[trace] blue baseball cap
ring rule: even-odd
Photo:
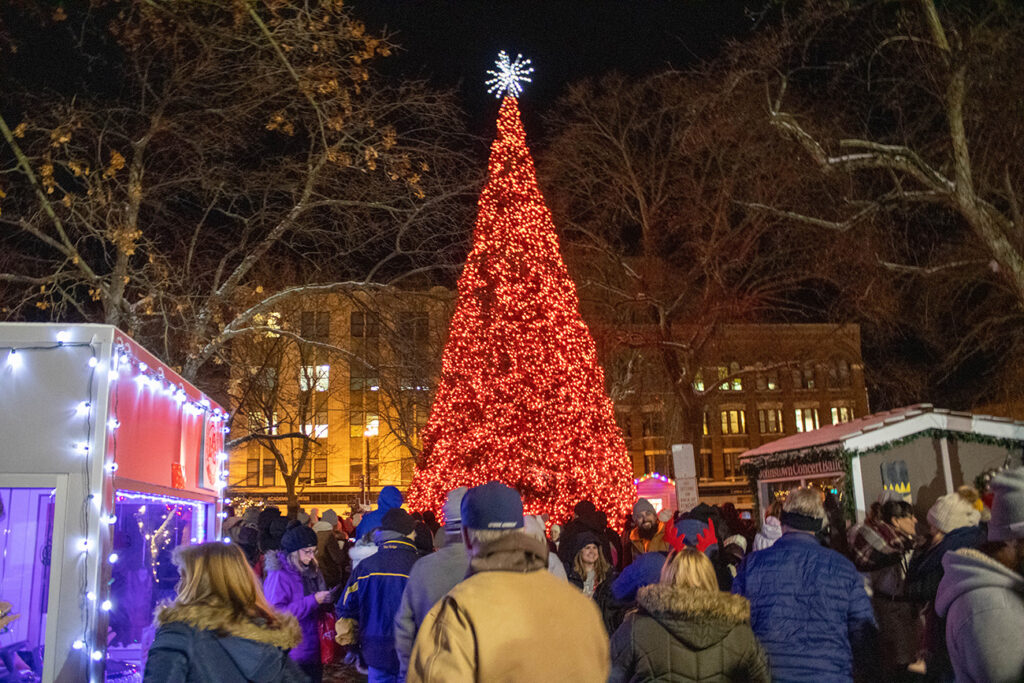
[[[471,488],[464,495],[461,505],[461,523],[463,528],[482,530],[499,530],[520,528],[524,526],[522,501],[519,492],[497,481],[492,481],[485,484]]]

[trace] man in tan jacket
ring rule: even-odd
[[[547,571],[547,549],[544,543],[523,532],[523,509],[519,493],[495,481],[469,490],[462,501],[462,537],[471,557],[469,575],[430,610],[423,622],[413,646],[407,680],[452,683],[461,681],[604,682],[609,674],[608,640],[595,602]]]

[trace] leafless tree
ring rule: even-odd
[[[832,238],[889,243],[877,252],[877,264],[904,287],[904,309],[913,316],[915,331],[933,350],[944,377],[986,351],[1002,361],[990,365],[1012,366],[1020,355],[1021,326],[1024,321],[1024,233],[1020,207],[1024,160],[1018,152],[1024,142],[1024,86],[1017,74],[1024,54],[1024,8],[1013,2],[953,3],[918,0],[911,2],[815,3],[792,17],[784,16],[762,39],[737,51],[749,68],[776,72],[775,81],[767,90],[768,117],[775,129],[815,164],[819,172],[847,185],[839,200],[805,212],[784,202],[760,206],[763,211],[814,226]]]
[[[826,192],[824,183],[807,183],[785,160],[764,119],[758,82],[743,70],[722,71],[712,67],[691,73],[666,72],[633,83],[620,75],[572,87],[549,122],[555,136],[540,162],[541,177],[559,226],[564,229],[584,308],[590,311],[597,334],[600,343],[610,354],[612,394],[633,394],[651,368],[672,387],[666,425],[670,442],[690,442],[700,452],[704,404],[733,375],[750,375],[768,367],[744,366],[724,377],[705,378],[702,387],[697,376],[724,324],[780,321],[805,316],[815,288],[825,282],[828,245],[808,239],[809,231],[782,229],[792,221],[746,208],[743,201],[770,203],[796,190]]]
[[[7,318],[34,316],[113,323],[147,344],[191,381],[202,380],[205,367],[228,360],[232,342],[263,331],[267,315],[284,299],[327,291],[352,292],[455,266],[476,181],[469,173],[459,115],[448,95],[432,92],[419,82],[385,87],[376,80],[370,66],[395,48],[385,37],[371,34],[336,0],[267,0],[251,3],[109,0],[39,18],[60,55],[94,65],[66,90],[44,89],[8,73],[0,131],[6,144],[1,156],[0,289]],[[33,51],[30,39],[9,34],[3,47],[22,55]],[[36,11],[15,5],[7,13]]]

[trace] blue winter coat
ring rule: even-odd
[[[740,566],[731,591],[746,597],[751,603],[751,627],[768,654],[774,680],[799,682],[852,681],[854,655],[862,667],[870,669],[875,661],[873,649],[877,632],[872,606],[863,586],[863,580],[850,561],[835,551],[822,547],[811,534],[790,532],[784,534],[773,546],[748,555]]]
[[[361,539],[368,533],[381,525],[385,514],[389,509],[400,507],[403,502],[403,497],[401,492],[395,486],[385,486],[379,493],[377,502],[378,507],[374,510],[365,514],[355,529],[356,539]]]
[[[399,671],[399,661],[396,653],[394,623],[411,570],[418,557],[417,550],[413,542],[405,537],[382,542],[377,552],[360,563],[350,579],[336,607],[337,617],[345,619],[353,619],[358,622],[359,642],[364,659],[370,667],[387,671],[397,675]]]

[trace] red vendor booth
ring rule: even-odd
[[[0,323],[0,613],[8,616],[0,630],[0,680],[37,681],[141,681],[145,653],[153,636],[152,617],[156,603],[173,596],[178,576],[170,557],[177,546],[217,538],[221,512],[221,494],[226,481],[224,448],[225,411],[113,326]]]

